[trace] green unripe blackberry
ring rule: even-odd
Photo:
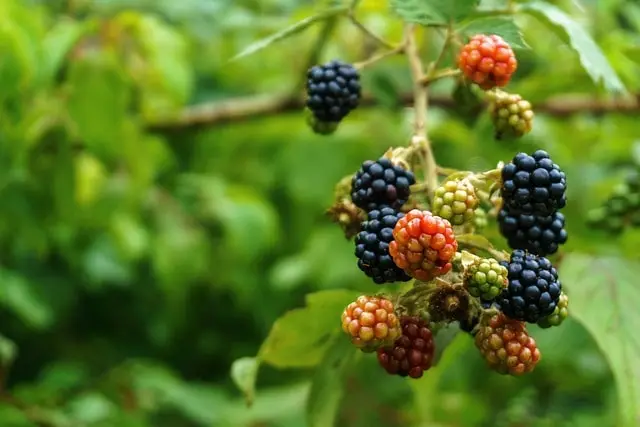
[[[466,180],[458,181],[452,180],[446,182],[436,190],[432,206],[432,211],[433,215],[446,219],[453,225],[460,225],[473,220],[476,208],[478,207],[479,202],[472,184]]]
[[[554,326],[559,326],[568,316],[568,306],[569,302],[568,297],[565,293],[561,293],[558,303],[552,314],[546,317],[541,319],[537,322],[538,326],[545,329]]]
[[[501,293],[508,283],[508,271],[506,267],[502,265],[496,260],[492,258],[486,259],[478,259],[474,264],[470,265],[465,274],[464,284],[470,295],[487,302],[492,301]]]
[[[486,228],[488,224],[488,219],[487,212],[483,208],[479,207],[474,211],[473,221],[465,224],[464,227],[464,232],[469,233],[480,232]]]
[[[531,104],[527,101],[517,94],[510,94],[503,91],[490,92],[489,110],[495,129],[495,139],[501,139],[505,136],[518,138],[530,132],[532,128],[534,115]]]

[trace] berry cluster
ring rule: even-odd
[[[471,38],[468,44],[463,47],[458,57],[458,65],[466,77],[471,80],[483,89],[488,90],[493,88],[506,86],[510,80],[512,75],[516,71],[518,64],[514,52],[507,42],[497,35],[486,35],[480,34]]]
[[[489,112],[495,128],[495,139],[501,139],[505,137],[516,138],[523,136],[531,131],[533,124],[534,113],[530,103],[517,94],[510,94],[503,91],[496,91],[487,92],[490,100],[489,105]]]
[[[434,336],[443,328],[455,322],[473,337],[478,350],[491,368],[502,374],[519,375],[532,371],[540,359],[540,352],[527,330],[527,322],[545,328],[559,326],[568,315],[568,297],[563,293],[557,270],[545,256],[555,253],[567,240],[564,215],[558,211],[566,205],[566,175],[545,151],[539,150],[532,154],[518,153],[498,174],[455,171],[438,186],[427,170],[424,182],[417,183],[410,166],[421,146],[416,143],[407,148],[392,148],[381,159],[365,161],[353,175],[340,181],[336,191],[336,204],[328,211],[349,237],[355,236],[355,252],[358,268],[376,284],[413,281],[411,288],[401,295],[387,296],[362,295],[345,307],[341,319],[342,329],[354,346],[366,353],[375,352],[380,366],[390,374],[419,379],[433,364],[435,351]],[[531,131],[533,116],[532,105],[520,96],[497,89],[508,84],[518,65],[514,52],[503,39],[495,35],[477,35],[459,52],[458,65],[464,76],[486,91],[490,99],[489,110],[498,140],[504,136],[519,137]],[[307,107],[313,115],[315,132],[329,132],[358,104],[360,95],[359,75],[354,67],[338,60],[308,70]],[[458,251],[457,232],[473,234],[486,227],[488,214],[480,205],[481,201],[498,207],[497,220],[500,232],[513,250],[507,261],[497,250],[494,258],[482,258],[470,252]],[[482,240],[464,239],[472,247],[485,247]],[[640,180],[634,188],[640,193]]]
[[[317,133],[330,133],[334,131],[340,121],[359,105],[361,93],[360,78],[358,71],[351,65],[339,60],[334,60],[323,65],[315,65],[308,70],[306,87],[307,93],[307,99],[306,104],[313,116],[311,126]]]
[[[390,243],[393,242],[393,230],[398,220],[405,215],[389,207],[385,207],[379,210],[371,210],[368,214],[368,220],[362,223],[362,231],[357,235],[355,240],[356,246],[355,254],[358,259],[358,266],[367,276],[372,278],[374,282],[380,284],[388,282],[405,281],[411,280],[406,273],[395,264],[389,252]]]
[[[508,284],[496,301],[505,314],[512,319],[534,323],[552,314],[558,304],[562,288],[557,272],[548,259],[543,257],[527,253],[522,250],[516,250],[511,253],[510,261],[504,263],[508,271]]]
[[[520,375],[532,371],[539,360],[541,356],[535,341],[528,333],[524,324],[519,321],[507,318],[504,314],[500,313],[483,322],[475,337],[475,343],[477,347],[489,366],[498,372],[503,374]]]
[[[460,181],[450,180],[436,190],[431,210],[433,214],[450,221],[452,225],[461,225],[472,220],[475,215],[475,211],[479,204],[479,200],[476,196],[474,187],[471,183],[465,180]]]
[[[615,235],[623,232],[626,227],[640,227],[640,168],[633,171],[628,175],[623,183],[615,188],[612,195],[608,199],[602,206],[589,212],[588,223],[591,227],[603,230],[611,234]]]
[[[399,320],[395,313],[393,303],[387,299],[383,298],[366,296],[360,296],[346,307],[341,318],[343,331],[349,335],[353,344],[364,351],[374,351],[383,344],[393,344],[401,333]]]
[[[354,204],[359,207],[365,210],[371,210],[380,208],[382,206],[390,206],[391,208],[398,209],[407,201],[410,195],[410,186],[415,184],[415,178],[413,173],[398,165],[394,165],[389,158],[383,157],[375,161],[368,160],[364,162],[361,167],[352,178],[352,184],[351,197]]]
[[[567,241],[567,233],[564,228],[565,222],[564,216],[557,211],[566,205],[566,176],[559,166],[552,161],[548,153],[542,150],[538,150],[532,154],[520,153],[515,156],[511,162],[503,167],[501,172],[502,180],[501,194],[503,201],[503,206],[498,216],[498,221],[501,233],[507,240],[512,249],[525,249],[532,253],[540,255],[546,255],[555,253],[560,245]]]

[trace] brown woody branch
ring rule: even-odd
[[[295,96],[277,94],[275,95],[239,97],[217,102],[205,103],[187,108],[175,116],[153,121],[147,125],[152,130],[162,131],[204,126],[210,126],[224,123],[237,122],[283,113],[299,111],[304,107],[304,98]],[[543,102],[534,104],[535,113],[564,117],[579,113],[603,114],[607,113],[636,114],[640,112],[640,93],[634,97],[615,100],[598,99],[594,97],[579,95],[563,95],[551,98]],[[454,100],[448,97],[431,95],[429,99],[430,105],[443,108],[452,108],[455,104]],[[398,105],[412,105],[414,100],[412,91],[398,95]],[[373,95],[365,94],[361,102],[361,107],[374,107],[380,103]]]

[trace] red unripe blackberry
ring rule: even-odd
[[[514,53],[509,44],[499,36],[495,35],[484,35],[480,34],[472,37],[468,44],[463,47],[458,57],[458,66],[466,77],[480,86],[483,90],[488,90],[495,87],[502,87],[507,85],[516,69],[518,64]]]
[[[452,262],[458,247],[450,222],[434,215],[428,211],[421,211],[416,209],[411,211],[398,220],[393,231],[394,240],[389,244],[389,252],[393,258],[394,263],[412,277],[423,281],[427,281],[451,271]]]
[[[424,371],[428,370],[431,366],[433,361],[435,348],[432,332],[428,327],[426,321],[416,316],[402,316],[401,321],[402,335],[398,338],[392,346],[379,348],[377,351],[378,360],[381,366],[390,374],[405,377],[418,378],[422,377]]]
[[[341,321],[343,331],[350,337],[352,343],[357,347],[367,352],[374,351],[382,345],[391,345],[400,335],[400,322],[394,311],[394,305],[390,300],[380,297],[362,295],[347,306],[342,314]]]
[[[316,120],[320,122],[331,123],[339,122],[359,105],[361,89],[359,72],[351,65],[339,60],[334,60],[325,64],[311,67],[307,73],[307,99],[306,104],[313,114]]]
[[[475,344],[490,367],[501,374],[508,374],[517,376],[532,371],[539,361],[541,356],[534,339],[530,337],[523,322],[517,321],[508,318],[501,313],[494,316],[485,324],[481,325],[475,337]]]

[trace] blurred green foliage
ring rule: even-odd
[[[409,382],[381,374],[373,358],[353,354],[322,336],[337,329],[339,312],[332,315],[354,292],[378,290],[355,268],[352,245],[323,214],[332,201],[334,185],[363,161],[409,140],[410,114],[398,107],[397,94],[411,90],[405,59],[393,57],[364,72],[364,87],[381,106],[358,110],[329,138],[311,134],[300,111],[205,127],[160,127],[156,125],[177,116],[186,105],[263,93],[286,93],[298,84],[319,36],[328,36],[318,24],[233,63],[228,60],[258,40],[329,7],[345,5],[341,1],[256,0],[3,0],[0,4],[0,340],[0,426],[192,427],[329,426],[336,412],[338,426],[625,426],[640,413],[637,328],[639,231],[630,230],[615,240],[584,225],[584,212],[606,200],[640,143],[636,114],[576,114],[566,117],[538,114],[533,133],[517,144],[494,141],[488,115],[473,116],[463,107],[429,110],[429,129],[439,165],[481,171],[511,158],[516,151],[548,150],[569,176],[567,287],[573,301],[582,301],[577,316],[558,329],[534,332],[544,357],[534,374],[517,380],[489,373],[467,337],[455,337],[437,367],[420,381]],[[517,49],[521,67],[509,88],[536,104],[556,95],[602,96],[605,88],[640,92],[640,6],[633,0],[549,1],[591,35],[604,54],[596,64],[592,52],[577,54],[568,46],[585,46],[583,35],[554,31],[534,16],[541,7],[516,19],[529,49]],[[332,28],[319,60],[340,57],[354,62],[370,56],[373,46],[344,19]],[[248,410],[229,373],[233,360],[257,354],[270,365],[261,366],[254,404]],[[358,15],[370,29],[390,40],[400,40],[402,23],[385,2],[362,0]],[[288,310],[305,305],[305,294],[310,308],[287,313],[299,327],[287,331],[290,346],[262,344],[274,322]],[[245,359],[233,376],[252,392],[255,359]],[[437,32],[423,32],[425,61],[433,59],[442,41]],[[434,95],[449,95],[455,88],[451,80],[433,86]],[[486,234],[503,248],[494,223]],[[502,7],[503,0],[482,1],[484,7]],[[334,302],[313,308],[313,300]]]

